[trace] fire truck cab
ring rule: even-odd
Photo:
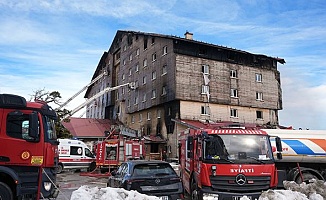
[[[188,128],[179,135],[179,147],[181,176],[186,192],[190,194],[192,199],[210,199],[214,198],[221,199],[239,199],[245,195],[251,199],[258,198],[263,190],[277,187],[277,172],[274,161],[272,149],[269,138],[266,132],[258,129],[232,128],[222,128],[200,129]],[[277,150],[282,151],[279,137],[277,140]],[[278,159],[282,155],[278,152]]]
[[[58,161],[57,138],[55,130],[55,121],[57,118],[56,112],[44,102],[27,102],[25,98],[17,95],[7,94],[0,94],[0,185],[0,199],[10,200],[17,199],[31,199],[56,198],[59,191],[56,184],[56,166]]]

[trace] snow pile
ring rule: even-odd
[[[138,193],[138,192],[133,190],[131,191],[126,191],[125,189],[121,188],[112,188],[108,187],[106,188],[102,188],[94,187],[92,188],[86,185],[84,185],[72,193],[71,200],[159,200],[159,198],[154,196],[149,196],[142,194]]]
[[[316,180],[311,180],[311,183],[309,184],[304,183],[298,184],[292,181],[284,181],[283,183],[286,190],[269,190],[262,193],[259,199],[260,200],[322,200],[326,199],[326,184],[324,181]],[[245,199],[240,199],[243,200],[247,200]]]
[[[270,190],[262,192],[262,193],[258,200],[322,200],[326,199],[326,184],[324,181],[316,180],[311,180],[311,183],[307,184],[303,183],[302,184],[298,184],[294,182],[286,181],[284,183],[286,190]],[[84,185],[77,190],[72,193],[71,200],[159,200],[159,198],[154,196],[149,196],[141,194],[136,191],[127,191],[121,188],[111,188],[109,187],[105,188],[91,187]],[[249,197],[244,196],[239,200],[249,200]]]

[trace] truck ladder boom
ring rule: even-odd
[[[118,86],[112,87],[108,87],[96,94],[90,98],[80,105],[74,109],[73,109],[69,115],[71,116],[80,110],[91,102],[95,99],[101,96],[106,93],[120,88],[121,87],[131,85],[130,83],[126,83]],[[63,118],[63,119],[67,118],[70,116],[66,116],[64,117]]]
[[[89,87],[98,80],[109,73],[106,72],[108,71],[104,71],[104,72],[95,78],[88,84],[85,86],[75,94],[71,97],[65,102],[58,107],[59,111],[61,109],[65,106],[75,98],[81,93]]]

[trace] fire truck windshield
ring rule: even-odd
[[[260,163],[268,162],[273,160],[271,147],[267,136],[257,135],[210,135],[209,138],[204,140],[203,147],[203,153],[205,160],[210,161],[218,162],[219,161],[223,162],[228,161],[228,162],[245,163],[249,162]]]

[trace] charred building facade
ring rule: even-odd
[[[278,111],[282,109],[282,96],[280,74],[277,68],[278,63],[285,64],[284,59],[254,54],[239,50],[193,40],[192,34],[187,32],[184,38],[159,34],[129,31],[118,31],[108,51],[104,53],[94,74],[93,79],[105,70],[108,74],[87,90],[84,98],[89,98],[101,91],[106,87],[114,87],[129,83],[129,87],[123,86],[105,94],[97,100],[87,106],[86,117],[95,118],[117,119],[127,126],[138,131],[139,135],[148,139],[150,143],[146,151],[154,153],[166,149],[171,158],[177,155],[177,133],[181,127],[173,119],[184,120],[190,120],[206,122],[228,122],[275,126],[279,126]]]

